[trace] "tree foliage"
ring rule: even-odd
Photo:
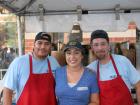
[[[16,16],[12,15],[8,15],[10,16],[6,16],[2,18],[4,20],[0,20],[3,22],[0,22],[0,47],[5,44],[10,47],[17,47],[17,29],[16,20]]]

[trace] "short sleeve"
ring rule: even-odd
[[[127,62],[127,68],[128,78],[131,84],[134,85],[139,81],[140,81],[140,71],[139,73],[136,69],[128,59],[126,60]]]
[[[95,72],[97,72],[97,60],[89,64],[86,68],[87,68]]]
[[[92,93],[99,93],[99,89],[97,81],[96,74],[94,73],[92,73],[92,77],[90,79],[91,92]]]
[[[49,56],[50,64],[51,62],[51,68],[54,76],[55,78],[55,73],[58,67],[59,69],[60,65],[57,61],[53,56]]]
[[[3,80],[4,82],[4,87],[8,88],[12,90],[15,90],[17,85],[17,82],[18,78],[17,80],[18,76],[17,77],[18,73],[18,66],[17,65],[18,61],[16,58],[10,65],[5,75]]]

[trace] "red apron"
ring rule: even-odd
[[[99,73],[100,75],[99,70],[99,63],[98,61],[97,68],[97,74],[98,82],[100,90],[100,105],[134,105],[131,95],[131,94],[128,88],[124,82],[119,74],[119,73],[113,58],[114,57],[110,56],[111,58],[112,63],[114,67],[115,71],[117,75],[118,76],[114,79],[105,81],[101,81],[99,80],[100,76]]]
[[[56,104],[55,87],[55,82],[51,69],[49,59],[48,62],[48,73],[38,74],[33,74],[32,67],[32,57],[30,54],[29,58],[30,64],[30,71],[29,78],[26,83],[24,88],[20,96],[18,102],[17,100],[17,105],[58,105]]]

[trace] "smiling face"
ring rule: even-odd
[[[45,40],[37,40],[36,42],[35,40],[34,47],[34,51],[33,52],[35,56],[39,59],[44,59],[47,55],[48,57],[49,52],[50,54],[51,48],[51,43],[49,41]]]
[[[93,39],[91,43],[91,46],[92,50],[96,56],[99,60],[103,60],[107,58],[109,55],[110,48],[109,44],[107,40],[103,38],[95,38],[97,39]]]
[[[65,54],[66,58],[66,63],[67,61],[68,66],[75,67],[81,66],[81,64],[83,57],[81,50],[76,48],[70,48],[66,50]]]

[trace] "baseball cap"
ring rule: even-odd
[[[65,52],[70,48],[76,48],[81,50],[82,52],[83,50],[83,48],[80,42],[76,40],[71,40],[73,41],[69,41],[66,45],[63,50]]]
[[[40,32],[36,35],[35,40],[35,41],[40,40],[46,40],[50,42],[51,42],[51,37],[48,33],[44,32]]]
[[[91,41],[94,39],[99,38],[103,38],[107,40],[109,43],[109,38],[107,32],[103,30],[95,30],[97,31],[93,31],[91,34]]]

